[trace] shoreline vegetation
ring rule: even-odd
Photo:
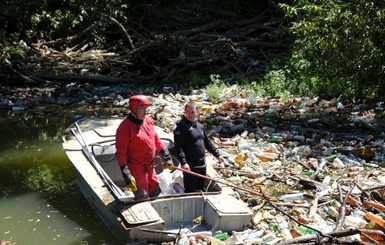
[[[174,92],[202,88],[213,82],[212,76],[217,74],[227,83],[251,86],[260,95],[270,97],[287,95],[298,96],[320,96],[326,99],[336,98],[341,96],[358,100],[380,100],[385,86],[383,81],[385,49],[382,43],[385,33],[382,27],[385,23],[384,6],[376,2],[330,3],[325,0],[316,4],[308,1],[207,1],[172,1],[160,2],[148,0],[143,2],[109,1],[98,3],[71,0],[58,3],[31,1],[27,3],[2,6],[0,13],[0,18],[3,24],[0,28],[0,85],[16,87],[20,86],[41,87],[56,83],[64,86],[69,83],[113,86],[150,87],[175,87]]]

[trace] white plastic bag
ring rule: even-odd
[[[183,172],[180,170],[176,170],[170,174],[172,174],[172,181],[174,184],[178,184],[183,187],[184,187],[183,176]]]
[[[172,187],[172,175],[168,169],[164,169],[158,176],[160,186],[162,195],[167,195],[176,194],[176,193]]]
[[[167,195],[180,194],[184,193],[183,182],[183,172],[179,170],[177,170],[172,173],[168,169],[164,169],[158,176],[159,181],[161,190],[161,195]]]

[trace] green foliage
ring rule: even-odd
[[[292,1],[274,1],[286,3],[279,5],[284,12],[287,20],[290,24],[289,31],[294,38],[291,54],[287,59],[274,62],[262,79],[255,80],[245,77],[237,79],[242,87],[260,95],[285,96],[289,93],[300,95],[317,95],[335,97],[341,94],[349,96],[382,96],[382,92],[385,88],[385,45],[383,41],[385,37],[385,0],[341,0],[337,1],[321,0],[294,0]],[[133,27],[136,33],[132,33],[132,39],[141,38],[141,32],[150,33],[145,27],[147,23],[153,21],[149,12],[160,7],[177,5],[177,1],[172,0],[159,2],[153,0],[137,1],[115,0],[98,1],[82,0],[65,0],[61,1],[47,0],[39,1],[5,0],[0,2],[0,38],[2,50],[1,56],[22,60],[27,50],[18,44],[22,40],[29,44],[40,39],[51,40],[75,35],[92,26],[92,32],[84,43],[91,43],[98,47],[102,47],[109,42],[118,40],[122,34],[111,21],[110,16],[125,24],[132,18],[141,18],[141,25]],[[237,14],[250,8],[264,12],[272,1],[235,0],[227,1],[210,0],[203,3],[202,8],[213,11],[218,6]],[[169,37],[169,43],[161,50],[168,55],[156,55],[150,50],[148,54],[155,57],[175,57],[187,42],[183,36]],[[207,90],[212,98],[218,99],[228,85],[218,76],[212,75]],[[186,93],[197,87],[206,85],[208,81],[193,73],[191,78],[175,79],[186,83],[184,89]],[[167,59],[154,59],[154,64],[163,64]],[[163,11],[160,15],[168,16]],[[146,51],[140,55],[147,56]]]
[[[280,5],[285,12],[287,17],[292,23],[289,31],[296,37],[292,54],[301,54],[300,60],[307,65],[296,67],[295,62],[299,60],[293,55],[289,61],[290,68],[294,68],[297,75],[301,74],[297,82],[303,83],[307,80],[306,84],[309,89],[325,92],[329,94],[341,93],[356,96],[377,96],[384,87],[383,79],[385,71],[385,46],[383,41],[385,34],[382,28],[385,24],[385,1],[365,1],[355,0],[351,1],[303,0],[297,0],[293,5],[285,4]]]
[[[286,89],[286,78],[285,74],[283,70],[273,70],[266,75],[265,79],[266,85],[265,89],[267,93],[273,96],[278,96],[280,93],[285,91]]]
[[[210,81],[211,81],[206,87],[206,91],[207,95],[210,100],[217,100],[223,97],[225,91],[228,87],[222,79],[221,81],[220,75],[215,74],[211,74],[213,75],[210,75]]]
[[[73,34],[71,30],[76,27],[81,23],[82,15],[78,15],[74,13],[69,10],[53,10],[49,12],[45,10],[41,11],[42,12],[34,13],[31,17],[31,28],[40,30],[44,30],[45,35],[49,38],[57,37],[63,34]]]
[[[309,70],[310,62],[305,59],[300,52],[293,51],[292,55],[286,60],[275,63],[266,73],[263,80],[263,85],[266,95],[286,97],[290,94],[297,96],[312,96],[321,95],[326,98],[337,97],[340,95],[355,96],[356,92],[351,82],[345,82],[343,78],[336,77],[331,79],[315,74]]]
[[[13,46],[8,46],[4,48],[1,54],[2,57],[15,59],[20,60],[21,60],[25,58],[25,47],[22,45],[11,45]]]
[[[128,15],[126,12],[132,1],[115,0],[101,1],[94,1],[84,0],[80,1],[72,0],[57,1],[49,0],[40,1],[34,0],[30,1],[12,0],[14,1],[6,0],[0,3],[0,19],[3,24],[0,28],[0,33],[4,32],[7,37],[12,35],[17,39],[22,39],[27,42],[41,38],[52,39],[75,34],[92,25],[98,26],[102,29],[106,29],[110,22],[106,17],[111,16],[117,18],[123,18]]]
[[[255,81],[248,81],[246,82],[240,78],[239,78],[240,80],[241,91],[242,90],[244,94],[250,95],[251,94],[256,96],[260,96],[262,97],[266,95],[266,93],[267,93],[265,88],[264,85],[259,82]]]

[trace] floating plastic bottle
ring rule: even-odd
[[[366,168],[379,168],[380,166],[378,164],[372,163],[363,163],[363,167]]]
[[[283,137],[280,135],[271,135],[269,141],[269,142],[274,143],[279,143],[283,141]]]
[[[314,222],[318,227],[322,227],[327,226],[327,224],[325,220],[319,215],[316,213],[311,217]]]
[[[237,149],[241,151],[244,150],[249,150],[253,145],[252,143],[248,142],[243,142],[239,144],[238,145]]]
[[[385,210],[385,206],[382,204],[374,201],[366,200],[363,202],[363,206],[366,208],[372,208],[376,209],[380,211],[384,211]]]
[[[303,109],[303,102],[301,101],[300,100],[296,107],[297,110],[299,110]]]
[[[274,232],[269,232],[271,233],[268,233],[262,237],[261,238],[263,242],[263,243],[267,243],[272,241],[277,238]]]
[[[354,228],[365,228],[368,223],[367,221],[360,217],[350,215],[345,217],[345,225]]]
[[[246,159],[246,155],[244,153],[240,153],[236,155],[235,160],[234,158],[235,163],[239,164],[240,163]]]
[[[187,233],[191,236],[195,236],[196,238],[203,237],[212,236],[212,232],[210,231],[196,231],[198,232]]]
[[[291,231],[290,232],[293,238],[299,237],[303,235],[297,231],[299,230],[293,228],[289,230]]]
[[[315,226],[320,230],[323,232],[331,232],[333,229],[333,227],[329,225],[328,224],[325,220],[325,219],[320,216],[320,215],[316,213],[311,217],[313,221]]]
[[[331,177],[327,175],[326,177],[325,175],[324,181],[323,179],[321,190],[316,193],[316,197],[319,198],[320,198],[328,194],[331,189],[329,186],[329,185],[331,178]]]
[[[293,140],[302,142],[306,140],[305,136],[301,135],[295,135],[293,138]]]
[[[240,136],[243,138],[247,138],[247,137],[249,133],[247,130],[244,130],[241,134]]]
[[[353,207],[359,207],[357,206],[361,205],[359,201],[353,197],[352,196],[348,196],[347,201],[347,203],[351,205]]]
[[[233,183],[234,184],[238,185],[239,184],[243,183],[243,182],[245,179],[239,176],[232,176],[228,178],[225,179]]]
[[[288,228],[289,224],[285,221],[283,222],[279,224],[278,224],[277,228],[280,234],[284,241],[285,240],[289,240],[293,238],[291,234],[289,229]]]
[[[339,213],[335,207],[329,206],[331,207],[324,207],[323,210],[330,215],[335,218],[338,218],[339,214]]]
[[[311,156],[312,152],[311,147],[307,145],[302,145],[304,146],[299,146],[294,148],[293,151],[293,153],[302,157],[307,157]]]
[[[351,153],[351,157],[350,155],[349,157],[341,154],[339,154],[338,158],[347,166],[351,166],[355,167],[357,166],[361,166],[361,164]]]
[[[373,214],[372,212],[368,212],[366,213],[365,214],[365,218],[376,223],[378,225],[383,228],[385,228],[385,221],[381,216]]]
[[[176,245],[189,245],[189,240],[186,234],[182,234],[180,238],[177,242]]]
[[[301,225],[299,226],[298,226],[296,230],[302,235],[313,234],[314,234],[314,230]]]
[[[245,242],[250,241],[261,238],[265,231],[265,229],[262,229],[258,230],[253,230],[249,233],[246,235],[244,240]]]
[[[336,169],[341,169],[345,167],[345,165],[341,159],[337,157],[335,157],[332,162],[331,164],[331,168],[332,167]]]
[[[313,170],[308,170],[310,171],[306,171],[302,172],[302,175],[309,177],[310,177],[316,172]]]
[[[329,162],[333,162],[334,160],[335,158],[336,160],[336,155],[332,155],[324,157],[325,160]]]
[[[229,236],[227,232],[217,232],[217,233],[213,235],[213,237],[219,240],[224,241],[227,239],[228,239]]]
[[[374,239],[374,241],[380,242],[383,244],[385,240],[385,235],[383,231],[379,230],[364,229],[360,229],[361,232],[360,237],[363,242],[365,242],[372,243]]]
[[[293,193],[291,194],[286,194],[279,197],[279,199],[284,200],[300,200],[304,199],[304,194],[302,193]]]
[[[274,160],[277,156],[275,153],[260,151],[254,153],[257,158],[263,162],[266,162]]]
[[[284,241],[285,240],[289,240],[293,238],[293,237],[289,229],[287,228],[283,228],[285,229],[280,230],[280,234]]]

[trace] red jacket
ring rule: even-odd
[[[163,143],[155,131],[153,122],[152,118],[146,116],[142,124],[138,124],[131,120],[129,115],[129,117],[123,120],[119,126],[116,133],[116,154],[117,160],[120,166],[127,164],[129,165],[134,164],[139,164],[146,165],[151,164],[155,156],[155,150],[161,151],[164,147]]]

